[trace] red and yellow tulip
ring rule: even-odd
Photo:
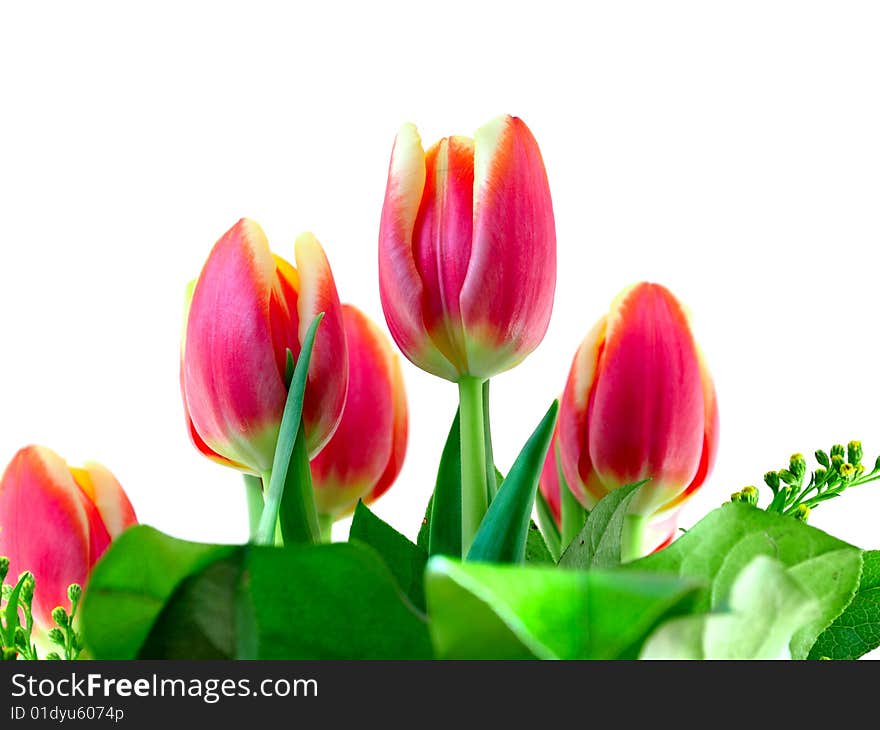
[[[231,466],[260,475],[270,469],[287,394],[285,379],[287,349],[297,358],[308,327],[320,312],[326,313],[317,333],[309,369],[303,412],[307,449],[314,457],[333,435],[341,416],[349,378],[342,313],[332,273],[323,250],[313,234],[303,233],[295,241],[296,268],[270,251],[267,239],[257,222],[242,218],[214,246],[196,282],[188,311],[183,341],[181,378],[184,404],[193,441],[205,455]]]
[[[704,483],[714,464],[718,437],[718,411],[713,383],[691,332],[688,316],[680,303],[664,286],[644,282],[624,290],[614,301],[607,316],[602,317],[586,337],[575,355],[560,407],[559,441],[562,472],[573,493],[585,507],[592,508],[599,499],[618,487],[646,479],[650,480],[638,493],[631,504],[630,512],[645,519],[646,536],[652,533],[651,543],[675,531],[673,516],[682,502]],[[643,553],[656,547],[645,539]]]
[[[339,426],[327,445],[311,463],[315,501],[319,515],[334,519],[349,513],[361,498],[367,503],[374,501],[391,486],[401,469],[406,448],[408,428],[407,403],[399,361],[388,339],[371,320],[354,306],[346,304],[343,308],[343,318],[348,347],[349,381],[348,395]]]
[[[379,273],[382,304],[392,337],[406,356],[421,369],[455,382],[465,375],[484,379],[518,365],[541,341],[549,324],[556,282],[556,247],[555,226],[548,182],[538,145],[522,119],[503,115],[477,130],[473,139],[461,136],[444,137],[425,152],[414,124],[404,124],[399,131],[392,152],[379,236]]]
[[[51,612],[55,607],[68,605],[67,589],[72,582],[85,586],[91,569],[113,539],[125,529],[137,522],[135,513],[124,491],[113,475],[101,465],[90,463],[81,468],[72,468],[58,455],[46,447],[28,445],[15,455],[0,478],[0,554],[10,559],[10,575],[15,576],[26,569],[33,573],[36,585],[33,607],[35,622],[45,630],[53,626]]]

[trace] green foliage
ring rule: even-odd
[[[865,551],[863,555],[863,568],[858,588],[853,599],[843,612],[818,638],[810,652],[809,659],[819,659],[824,658],[845,660],[857,658],[880,646],[880,551]]]
[[[662,620],[688,611],[697,591],[693,581],[659,575],[642,575],[621,571],[563,571],[550,567],[495,565],[456,561],[436,556],[429,561],[426,584],[431,633],[438,657],[450,659],[537,659],[635,658],[644,640]]]

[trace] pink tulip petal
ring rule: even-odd
[[[405,457],[408,439],[408,409],[403,377],[399,359],[391,350],[389,344],[383,338],[391,381],[393,418],[392,447],[388,461],[382,474],[370,493],[365,499],[366,504],[371,504],[384,494],[396,480],[400,473]]]
[[[396,138],[389,167],[388,179],[380,226],[379,241],[379,275],[381,302],[392,337],[408,359],[424,370],[453,381],[457,380],[458,371],[434,345],[423,320],[424,289],[413,254],[413,233],[426,183],[426,160],[420,138],[414,125],[406,124],[401,127]]]
[[[473,230],[474,143],[469,138],[454,136],[442,140],[430,148],[425,157],[426,181],[413,233],[413,256],[423,286],[422,309],[425,326],[435,345],[460,373],[469,372],[463,336],[459,298],[469,263]]]
[[[71,468],[70,471],[77,484],[96,507],[110,538],[114,539],[130,526],[137,524],[137,518],[133,508],[125,492],[113,474],[102,465],[89,461],[83,468]]]
[[[563,474],[572,492],[585,507],[590,508],[607,492],[594,472],[588,447],[588,427],[592,393],[595,382],[598,364],[604,345],[606,329],[606,318],[602,317],[587,334],[575,354],[560,405],[558,432],[560,458]]]
[[[387,367],[386,345],[383,335],[369,319],[353,306],[345,305],[343,309],[344,328],[348,343],[349,388],[344,410],[336,432],[321,452],[311,462],[315,498],[319,513],[336,516],[352,508],[360,498],[368,494],[382,474],[392,452],[393,419],[392,400],[392,385]]]
[[[547,329],[552,308],[556,278],[556,234],[549,185],[538,145],[527,126],[518,117],[499,117],[478,130],[475,135],[474,172],[474,238],[468,270],[461,290],[460,301],[470,374],[487,377],[517,365],[540,343]]]
[[[303,233],[295,240],[295,251],[300,286],[298,302],[299,342],[303,340],[314,319],[320,312],[324,312],[324,317],[318,329],[311,358],[303,411],[307,445],[310,456],[316,455],[330,439],[339,424],[345,402],[349,379],[348,359],[342,309],[331,270],[322,246],[311,233]]]
[[[74,582],[85,585],[91,566],[110,541],[96,509],[77,486],[64,460],[46,447],[30,446],[19,451],[7,467],[0,482],[0,554],[10,558],[10,575],[14,581],[22,570],[29,570],[35,575],[36,587],[33,610],[37,623],[44,628],[52,627],[51,611],[54,607],[67,604],[67,586]]]
[[[561,497],[559,477],[559,471],[557,467],[558,443],[558,436],[559,428],[557,424],[542,470],[539,480],[539,488],[550,509],[557,526],[561,528]]]
[[[283,366],[273,346],[275,331],[271,315],[273,298],[277,315],[277,287],[276,265],[263,230],[254,222],[243,218],[216,243],[200,275],[193,293],[185,339],[184,384],[188,409],[197,432],[210,449],[255,471],[264,471],[271,467],[278,427],[287,392],[283,379]]]
[[[640,284],[629,291],[610,316],[589,418],[589,451],[595,469],[608,490],[647,478],[652,480],[649,488],[641,489],[631,505],[634,512],[649,513],[681,493],[697,473],[704,435],[704,404],[698,357],[686,316],[675,298],[664,287],[654,284]]]

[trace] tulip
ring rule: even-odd
[[[536,141],[522,119],[502,115],[477,130],[473,139],[461,136],[443,138],[425,152],[415,126],[407,123],[400,128],[392,151],[379,234],[379,275],[382,306],[392,337],[408,359],[423,370],[459,384],[460,402],[462,485],[462,545],[465,553],[487,508],[485,410],[483,381],[516,365],[538,346],[546,331],[551,313],[556,278],[556,249],[555,226],[547,177]]]
[[[674,295],[658,284],[642,283],[624,290],[614,301],[608,315],[600,319],[581,344],[572,364],[560,408],[559,448],[563,475],[576,497],[588,510],[615,488],[648,479],[629,505],[627,557],[635,557],[659,546],[658,539],[674,535],[677,510],[705,481],[714,465],[718,436],[718,411],[713,383],[691,332],[688,316]]]
[[[348,350],[349,390],[341,421],[334,435],[318,456],[310,462],[317,510],[325,525],[350,512],[361,498],[367,503],[374,501],[391,486],[401,469],[406,448],[408,423],[406,398],[398,356],[391,350],[391,343],[373,322],[352,305],[343,305],[343,318]]]
[[[445,137],[425,152],[415,126],[407,123],[399,130],[392,153],[379,234],[379,271],[381,300],[391,334],[407,358],[424,370],[457,383],[463,375],[484,379],[518,365],[541,341],[549,323],[556,281],[556,236],[550,193],[542,158],[534,137],[521,119],[503,115],[477,130],[473,139],[460,136]]]
[[[288,390],[285,379],[288,348],[296,359],[308,328],[320,312],[326,313],[317,333],[309,369],[302,419],[308,453],[314,457],[328,441],[339,423],[346,395],[348,374],[342,310],[329,264],[318,241],[309,233],[300,234],[295,243],[296,268],[271,252],[265,235],[256,222],[243,218],[221,237],[211,251],[192,292],[183,339],[181,377],[185,412],[193,440],[201,452],[216,460],[253,474],[264,475],[270,470]]]
[[[27,446],[15,455],[0,479],[0,555],[9,557],[11,577],[29,569],[34,575],[36,587],[32,607],[35,623],[45,631],[53,626],[52,609],[68,604],[67,587],[74,582],[84,586],[92,568],[114,538],[138,520],[125,493],[113,475],[103,466],[91,463],[81,468],[70,468],[58,454],[43,446]]]

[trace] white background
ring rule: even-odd
[[[199,270],[213,242],[242,215],[261,222],[276,252],[291,259],[295,234],[312,229],[326,247],[341,295],[382,323],[376,264],[377,233],[391,145],[400,122],[415,121],[427,145],[449,133],[467,134],[499,112],[524,117],[541,145],[552,189],[558,232],[559,279],[553,319],[544,343],[521,367],[492,381],[496,458],[504,471],[550,402],[562,389],[572,355],[583,335],[622,286],[644,278],[667,284],[693,311],[696,332],[717,382],[723,435],[715,474],[683,516],[684,527],[795,452],[861,437],[870,463],[880,450],[877,313],[880,176],[880,17],[876,4],[839,2],[491,3],[268,3],[2,3],[0,17],[0,462],[26,443],[43,443],[73,462],[95,458],[111,468],[125,485],[142,521],[192,540],[242,541],[247,533],[241,477],[202,458],[187,441],[178,389],[178,349],[184,286]],[[416,534],[455,401],[455,387],[404,363],[411,408],[410,450],[400,480],[376,507],[379,514],[411,537]],[[811,522],[865,548],[880,548],[880,486],[866,486],[818,509]]]

